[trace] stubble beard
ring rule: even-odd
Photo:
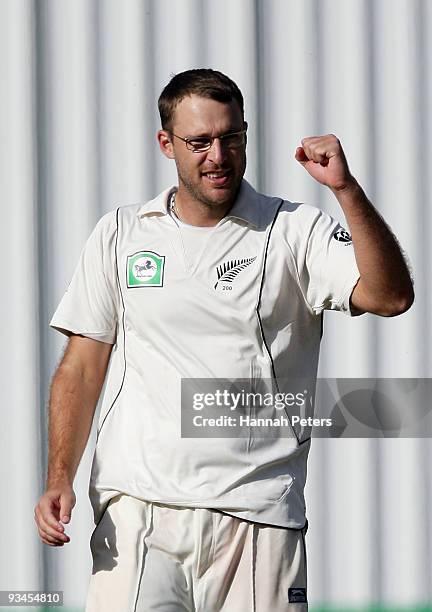
[[[226,208],[228,211],[234,203],[239,192],[242,180],[246,167],[246,159],[245,157],[242,170],[236,178],[236,180],[226,197],[222,200],[216,200],[208,198],[203,191],[193,184],[191,180],[182,173],[177,163],[176,162],[179,184],[181,183],[193,199],[198,202],[203,206],[214,211],[215,208]]]

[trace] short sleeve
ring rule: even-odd
[[[327,214],[320,211],[309,235],[306,254],[306,267],[308,275],[308,282],[306,296],[308,302],[315,314],[319,314],[325,309],[341,311],[350,316],[355,316],[356,312],[351,309],[350,302],[351,294],[360,277],[355,257],[353,244],[350,234],[340,224]]]
[[[87,241],[83,250],[69,286],[59,304],[50,322],[50,326],[67,335],[78,334],[114,345],[116,337],[118,304],[119,300],[116,278],[115,244],[116,232],[116,221],[115,212],[111,212],[101,218]]]

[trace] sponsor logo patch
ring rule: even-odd
[[[159,287],[163,286],[165,256],[156,253],[152,251],[141,251],[127,257],[127,287],[130,288],[151,286],[154,287]]]
[[[352,238],[348,231],[344,229],[339,229],[338,231],[333,234],[333,238],[340,242],[346,243],[350,243],[352,242]]]
[[[288,589],[288,599],[289,603],[307,603],[306,590],[306,588],[297,588],[293,587]]]

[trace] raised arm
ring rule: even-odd
[[[363,190],[351,174],[340,142],[334,134],[302,139],[302,147],[297,148],[295,157],[317,181],[329,187],[337,199],[344,213],[351,233],[357,265],[360,273],[360,278],[351,295],[351,303],[357,312],[369,312],[383,316],[393,316],[403,313],[412,305],[414,298],[414,291],[408,268],[396,239],[387,225],[366,196]]]
[[[49,438],[48,469],[46,489],[35,508],[35,519],[42,542],[51,546],[61,546],[69,541],[62,524],[70,522],[71,512],[76,500],[73,488],[73,481],[88,439],[96,406],[104,381],[111,351],[112,345],[74,334],[69,340],[65,353],[52,381],[49,406]]]

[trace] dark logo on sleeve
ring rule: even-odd
[[[289,603],[307,603],[306,590],[306,588],[297,588],[293,587],[288,589],[288,599]]]
[[[348,243],[352,242],[352,238],[350,234],[345,229],[341,229],[339,230],[333,234],[333,238],[340,242],[347,243]]]
[[[232,283],[233,281],[239,273],[255,261],[256,256],[251,258],[236,260],[232,260],[224,263],[217,267],[217,272],[218,280],[214,286],[214,289],[216,289],[219,283]]]

